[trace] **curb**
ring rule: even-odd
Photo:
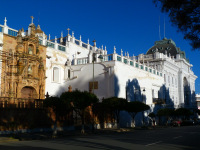
[[[10,137],[0,137],[0,143],[14,142],[15,142],[20,140]]]

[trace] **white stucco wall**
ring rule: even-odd
[[[134,79],[138,80],[139,85],[142,90],[145,89],[146,91],[142,94],[146,95],[147,100],[146,103],[148,104],[152,104],[152,89],[154,89],[156,99],[158,96],[158,90],[160,90],[160,88],[164,83],[163,77],[154,74],[129,65],[125,64],[121,62],[113,61],[109,62],[104,62],[103,64],[99,63],[94,65],[94,81],[98,81],[98,90],[95,89],[94,92],[100,99],[115,96],[126,98],[126,86],[128,81],[132,82],[133,78]],[[72,75],[71,79],[70,79],[66,82],[67,86],[71,85],[73,89],[78,89],[82,91],[87,90],[85,91],[89,91],[89,82],[93,81],[93,65],[91,64],[87,64],[85,65],[79,65],[67,67],[69,69],[71,69]]]
[[[48,92],[50,96],[60,96],[61,93],[65,91],[64,85],[65,83],[64,72],[65,64],[67,60],[68,57],[67,57],[66,53],[61,51],[50,48],[47,48],[47,57],[51,57],[50,58],[46,58],[46,84],[45,93],[47,93]],[[55,67],[59,68],[59,80],[58,82],[54,82],[53,79],[53,68]]]
[[[130,86],[134,86],[134,85],[137,81],[141,90],[141,94],[145,95],[147,104],[152,104],[152,90],[154,90],[154,98],[158,98],[158,92],[160,89],[160,88],[164,83],[164,79],[160,75],[156,75],[147,71],[143,70],[139,68],[136,68],[132,66],[128,65],[125,64],[120,62],[116,62],[115,69],[114,71],[118,81],[117,80],[119,87],[119,93],[115,93],[119,95],[116,95],[116,96],[126,98],[126,87],[128,83]],[[127,98],[131,101],[132,99]],[[145,91],[142,90],[146,89],[145,90]],[[129,91],[132,92],[134,91]]]

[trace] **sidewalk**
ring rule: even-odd
[[[116,134],[128,132],[130,133],[135,131],[136,130],[153,130],[163,128],[158,126],[156,127],[142,127],[128,128],[112,129],[114,128],[104,129],[86,130],[85,129],[85,134],[81,134],[81,132],[80,130],[64,131],[58,131],[56,135],[53,135],[53,132],[46,132],[24,133],[9,134],[5,135],[0,135],[0,143],[4,142],[19,141],[36,140],[46,140],[50,139],[67,137],[82,136],[99,135],[112,134]]]

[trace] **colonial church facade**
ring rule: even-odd
[[[121,50],[120,54],[117,53],[115,46],[112,54],[108,54],[106,47],[97,48],[95,39],[92,46],[88,39],[87,43],[82,42],[81,35],[79,39],[75,38],[74,33],[70,34],[68,28],[68,34],[64,37],[62,32],[60,37],[52,39],[43,32],[39,25],[36,27],[33,22],[29,26],[27,32],[22,29],[17,31],[7,26],[7,21],[5,18],[4,25],[0,25],[0,44],[1,58],[0,69],[1,79],[0,83],[1,91],[1,97],[22,98],[32,98],[43,99],[47,91],[50,96],[58,96],[63,92],[68,91],[68,88],[77,89],[82,91],[86,90],[94,93],[101,99],[115,96],[125,98],[129,101],[139,100],[144,102],[149,105],[153,109],[156,104],[161,104],[170,107],[186,107],[191,108],[195,107],[195,81],[197,77],[191,69],[192,65],[186,57],[185,52],[178,48],[173,40],[164,38],[165,39],[156,42],[145,54],[141,54],[137,56],[130,56],[129,53],[125,53]]]

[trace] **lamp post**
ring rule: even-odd
[[[95,53],[93,53],[93,57],[92,61],[93,65],[93,77],[92,90],[93,95],[94,93],[94,63],[95,59],[94,61],[95,57]]]
[[[93,77],[92,90],[93,95],[94,93],[94,61],[96,60],[95,55],[97,53],[93,53],[93,61],[92,59],[93,67]],[[103,56],[101,55],[100,54],[98,58],[101,60],[103,59]]]
[[[146,98],[145,91],[146,91],[144,87],[143,91],[142,98],[144,104],[146,104]],[[143,127],[145,125],[144,112],[145,114],[144,110],[142,114],[143,114]]]
[[[94,93],[94,63],[96,60],[95,55],[98,53],[93,53],[92,57],[93,69],[93,77],[92,90],[93,95]],[[93,48],[94,47],[96,47],[96,40],[93,40],[94,44]],[[101,56],[100,54],[98,58],[102,60],[103,58],[102,54]]]

